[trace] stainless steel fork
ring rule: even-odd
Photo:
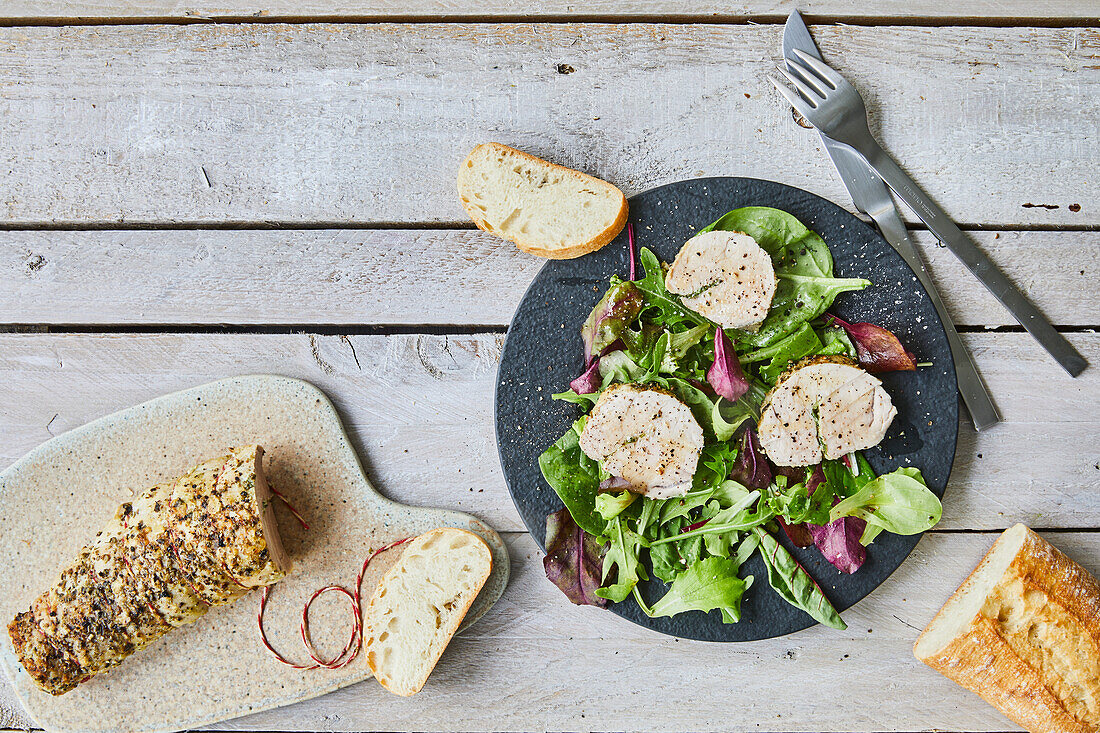
[[[820,60],[795,48],[796,59],[787,59],[790,70],[778,69],[802,95],[795,93],[773,76],[770,80],[793,107],[821,133],[858,152],[892,189],[1015,317],[1018,321],[1070,375],[1076,377],[1087,367],[1087,361],[1049,322],[1015,285],[1010,282],[990,259],[949,219],[947,215],[900,167],[882,148],[869,131],[865,104],[857,90],[837,72]]]

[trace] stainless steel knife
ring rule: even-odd
[[[943,323],[954,362],[959,390],[976,430],[987,429],[1001,420],[1000,416],[932,281],[919,252],[911,240],[887,187],[880,177],[869,168],[859,154],[821,134],[822,141],[857,209],[871,217],[884,237],[911,267],[928,294]],[[786,22],[783,37],[783,58],[794,57],[793,50],[797,49],[821,59],[821,55],[806,25],[797,11],[793,11]]]

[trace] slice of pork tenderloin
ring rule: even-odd
[[[691,237],[681,248],[666,277],[666,286],[669,291],[680,295],[684,305],[723,327],[755,331],[765,319],[776,291],[777,282],[771,257],[751,236],[740,232],[711,231]]]
[[[782,466],[805,466],[817,464],[823,459],[837,459],[851,452],[872,447],[881,442],[896,415],[891,399],[879,380],[845,357],[814,357],[799,363],[782,375],[776,386],[765,399],[758,428],[761,447],[772,462]]]
[[[589,415],[579,441],[582,451],[589,457],[601,462],[607,471],[628,483],[631,491],[659,499],[683,495],[690,489],[704,441],[702,429],[689,408],[672,394],[659,389],[628,384],[616,384],[604,391]]]

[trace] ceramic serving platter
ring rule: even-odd
[[[949,347],[939,317],[911,268],[873,229],[839,206],[806,191],[766,180],[726,177],[686,180],[632,196],[629,215],[639,247],[649,247],[662,261],[671,262],[686,239],[730,210],[745,206],[772,206],[789,212],[822,236],[832,252],[838,277],[867,277],[873,284],[865,290],[841,294],[831,310],[844,320],[874,322],[892,330],[924,365],[916,371],[879,374],[899,413],[881,445],[864,453],[878,474],[903,466],[920,467],[930,489],[942,498],[954,460],[958,422],[957,384]],[[549,396],[568,389],[569,381],[584,369],[580,327],[605,290],[611,274],[627,275],[627,231],[597,252],[572,260],[549,261],[534,280],[512,320],[501,360],[496,393],[496,431],[503,470],[512,497],[531,535],[542,545],[547,514],[561,509],[561,502],[539,473],[538,456],[565,432],[581,412],[577,407]],[[814,623],[807,614],[787,604],[768,586],[762,560],[756,555],[744,570],[755,577],[755,585],[744,596],[741,623],[724,624],[718,611],[681,613],[673,617],[648,618],[632,599],[610,605],[611,611],[654,630],[679,637],[715,641],[749,641],[794,633]],[[867,563],[854,575],[844,575],[831,566],[816,549],[790,549],[841,612],[869,594],[903,562],[920,538],[882,533],[871,546]],[[664,593],[667,587],[653,576],[641,589],[650,604]]]
[[[351,587],[367,553],[387,543],[445,525],[474,531],[491,546],[494,571],[465,619],[467,626],[486,612],[502,593],[509,575],[509,560],[501,537],[473,516],[453,511],[400,505],[383,497],[369,484],[332,404],[320,390],[304,381],[275,376],[250,376],[228,379],[171,394],[100,419],[43,444],[0,475],[0,618],[5,624],[53,582],[57,573],[115,512],[117,506],[150,485],[174,477],[230,446],[259,443],[266,449],[266,472],[273,486],[288,497],[310,525],[305,531],[282,505],[277,505],[278,524],[294,569],[271,593],[265,623],[271,643],[291,660],[308,661],[297,632],[302,605],[316,589],[334,583]],[[0,662],[27,711],[48,731],[163,731],[195,727],[315,697],[371,676],[364,653],[344,669],[301,671],[280,664],[263,648],[257,628],[258,591],[232,604],[212,609],[194,624],[174,630],[115,669],[58,698],[39,691],[17,663],[7,633],[0,634]],[[310,620],[313,637],[323,653],[334,654],[342,648],[351,626],[346,600],[329,593],[314,605]],[[399,551],[381,554],[364,579],[365,598]]]

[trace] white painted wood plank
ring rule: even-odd
[[[498,0],[338,0],[270,0],[261,3],[254,0],[126,0],[80,0],[76,2],[9,0],[0,11],[0,17],[14,19],[96,19],[147,18],[165,19],[336,18],[363,16],[374,18],[399,17],[464,17],[582,18],[686,16],[695,19],[762,20],[784,18],[790,10],[790,4],[776,0],[745,0],[735,3],[721,2],[685,3],[681,0]],[[896,19],[1014,19],[1022,26],[1030,20],[1084,19],[1097,17],[1096,9],[1075,0],[966,0],[950,4],[929,0],[888,0],[867,4],[856,4],[843,0],[803,0],[798,7],[804,14],[841,20]]]
[[[275,373],[311,380],[333,397],[375,486],[386,495],[406,504],[441,506],[471,512],[504,532],[524,529],[509,498],[498,462],[493,429],[493,390],[502,337],[494,335],[460,336],[356,336],[177,334],[164,335],[0,334],[0,466],[6,466],[52,435],[164,393],[234,374]],[[1100,369],[1092,368],[1072,381],[1024,333],[964,335],[1007,422],[977,436],[964,420],[954,470],[947,492],[942,527],[958,529],[1002,528],[1021,520],[1039,527],[1100,528],[1100,416],[1094,407],[1100,388]],[[1094,365],[1100,362],[1100,334],[1070,334],[1070,339]],[[539,397],[546,400],[572,375],[549,378]]]
[[[751,25],[465,24],[430,25],[224,25],[17,27],[0,29],[0,219],[7,222],[443,222],[464,220],[452,183],[457,165],[475,144],[496,139],[604,177],[631,193],[690,176],[739,174],[774,179],[847,201],[815,134],[798,126],[766,79],[778,57],[780,27]],[[871,115],[884,143],[956,220],[996,226],[1098,224],[1100,108],[1100,74],[1096,73],[1100,29],[1090,28],[867,27],[829,26],[815,29],[824,54],[867,93]]]
[[[543,260],[518,252],[513,245],[482,232],[445,230],[284,230],[276,231],[0,231],[0,324],[408,324],[506,325]],[[1085,304],[1100,302],[1100,237],[1094,232],[978,232],[973,237],[1036,302],[1059,325],[1098,325],[1100,313]],[[967,325],[1015,325],[1015,319],[926,231],[915,234],[956,322]]]
[[[875,592],[844,614],[850,628],[843,632],[817,627],[780,639],[729,645],[676,640],[651,632],[598,609],[572,606],[543,576],[541,555],[528,534],[508,536],[513,572],[511,584],[491,613],[452,643],[423,692],[410,700],[391,696],[370,680],[325,697],[216,726],[224,730],[415,730],[468,731],[644,729],[658,731],[709,730],[827,731],[1016,730],[1013,725],[984,702],[914,660],[910,649],[919,631],[995,540],[992,534],[932,534],[923,539],[907,562]],[[1100,533],[1057,533],[1047,537],[1092,572],[1100,575]],[[770,592],[762,578],[763,585],[749,592]]]

